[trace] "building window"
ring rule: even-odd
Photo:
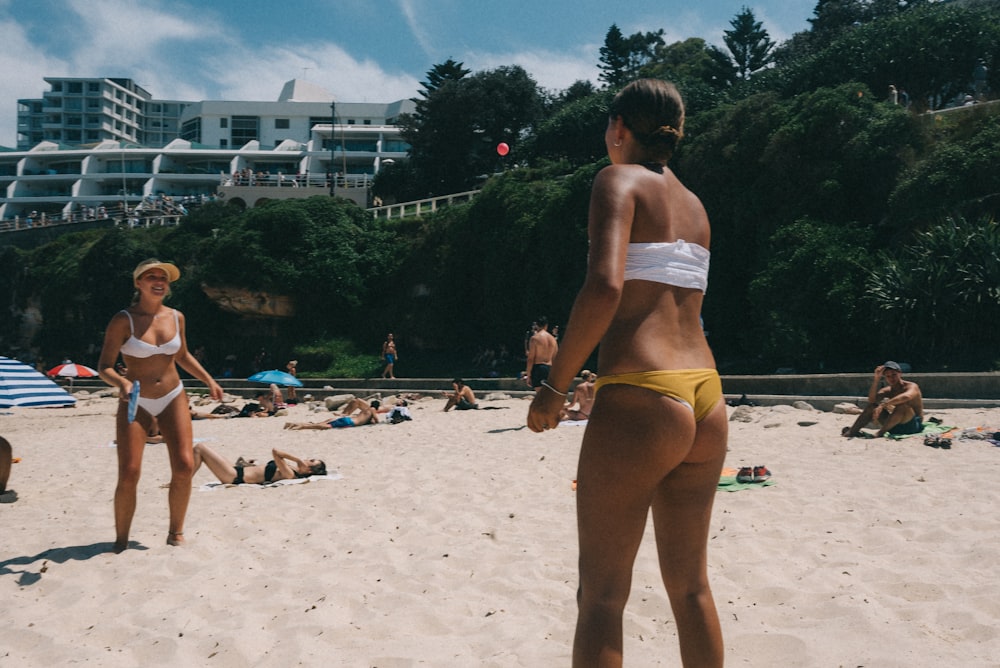
[[[228,123],[229,119],[224,117],[219,119],[219,123],[220,123],[219,127],[225,129],[229,127]]]
[[[363,122],[364,125],[371,125],[371,120],[369,119],[365,119]]]
[[[96,93],[100,92],[100,82],[88,82],[88,91],[92,93]]]
[[[251,141],[259,139],[259,118],[255,116],[232,116],[231,137],[232,146],[242,146]]]
[[[288,118],[275,118],[275,129],[289,129],[290,125]]]
[[[180,136],[183,139],[188,141],[197,143],[201,141],[201,118],[195,118],[185,122],[182,126]]]

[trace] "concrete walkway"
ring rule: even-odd
[[[831,410],[838,402],[864,404],[872,374],[861,374],[815,374],[754,376],[744,375],[724,375],[722,379],[726,400],[737,400],[743,395],[758,405],[790,404],[796,401],[806,401],[819,410]],[[921,385],[927,409],[1000,407],[1000,372],[980,373],[908,373],[904,377]],[[300,378],[305,386],[298,389],[299,396],[310,394],[317,399],[339,394],[367,396],[380,392],[384,395],[400,393],[417,393],[438,396],[442,392],[452,390],[451,378],[402,378],[396,379],[364,378]],[[465,383],[481,397],[493,392],[503,393],[513,397],[527,397],[534,393],[516,378],[467,378]],[[249,398],[263,386],[243,379],[219,379],[220,384],[228,393]],[[107,387],[100,379],[75,379],[73,389],[92,391]],[[204,392],[204,388],[194,379],[184,379],[189,392]]]

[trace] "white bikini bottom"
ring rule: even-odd
[[[158,398],[138,397],[138,406],[142,408],[153,417],[156,417],[164,411],[176,397],[182,393],[184,389],[183,382],[180,382],[175,388],[166,394]]]

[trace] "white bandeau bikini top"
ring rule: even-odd
[[[147,358],[157,354],[170,355],[178,353],[181,347],[181,341],[177,311],[173,309],[176,330],[173,338],[161,345],[153,345],[134,336],[134,325],[131,315],[127,310],[123,310],[130,322],[130,336],[122,346],[120,352],[125,355],[137,358]]]
[[[700,289],[703,293],[707,290],[710,251],[699,245],[679,239],[674,242],[630,243],[628,247],[624,279],[653,281],[684,288]]]

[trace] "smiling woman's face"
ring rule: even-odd
[[[169,280],[165,270],[158,269],[152,269],[142,274],[136,281],[136,288],[143,292],[161,296],[169,293]]]

